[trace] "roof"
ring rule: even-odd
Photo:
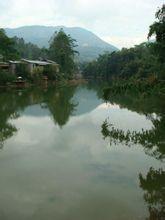
[[[48,65],[52,64],[52,63],[44,61],[36,60],[34,60],[22,59],[23,62],[25,62],[33,64],[42,65],[40,66]]]
[[[18,64],[22,62],[20,61],[14,61],[10,60],[9,63],[12,64]]]
[[[56,61],[49,60],[47,58],[46,62],[48,62],[52,64],[58,65],[60,65],[55,62]]]

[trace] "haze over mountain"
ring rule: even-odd
[[[112,52],[119,49],[114,46],[110,44],[109,44],[101,39],[93,33],[85,29],[78,27],[74,27],[70,28],[62,26],[55,26],[57,27],[49,26],[22,26],[24,27],[14,28],[6,28],[5,30],[8,36],[11,37],[18,36],[16,37],[23,38],[26,42],[30,42],[39,46],[40,47],[47,47],[49,46],[49,42],[54,33],[62,28],[65,32],[66,33],[71,35],[71,37],[77,40],[78,47],[77,48],[80,54],[80,57],[79,55],[81,61],[89,61],[97,58],[99,54],[103,54],[105,51]]]

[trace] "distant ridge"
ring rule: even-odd
[[[97,58],[99,54],[103,54],[105,51],[112,52],[118,50],[115,46],[109,44],[101,39],[93,33],[83,28],[77,27],[71,27],[71,28],[63,26],[42,26],[37,25],[33,26],[25,26],[17,28],[7,28],[5,29],[6,33],[9,37],[13,37],[16,36],[20,38],[24,38],[25,42],[30,42],[39,46],[40,47],[48,47],[50,38],[52,37],[55,31],[59,31],[62,28],[66,33],[71,35],[71,37],[77,40],[78,47],[77,50],[79,51],[80,55],[80,60],[83,61],[89,61]]]

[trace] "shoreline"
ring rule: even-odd
[[[71,80],[66,80],[65,82],[57,81],[42,81],[39,83],[32,83],[26,82],[23,84],[17,85],[14,83],[9,84],[5,85],[0,85],[0,89],[15,89],[20,88],[20,89],[33,87],[34,86],[45,86],[43,87],[51,86],[62,85],[62,83],[63,83],[64,87],[66,85],[73,85],[86,84],[88,83],[88,80],[84,79],[73,79]]]

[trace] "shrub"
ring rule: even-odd
[[[9,71],[0,70],[0,85],[4,86],[5,85],[8,83],[10,83],[14,81],[15,79],[16,81],[16,76],[8,72]]]
[[[44,67],[44,71],[43,72],[44,76],[47,76],[49,80],[56,80],[57,78],[57,74],[56,67],[52,65],[48,65]]]

